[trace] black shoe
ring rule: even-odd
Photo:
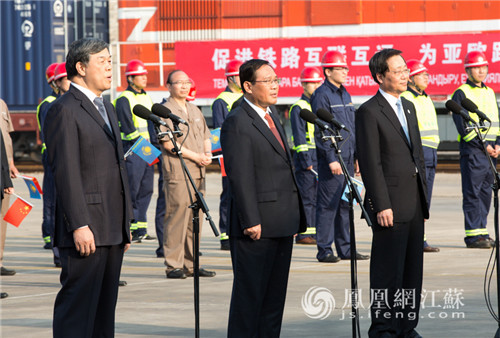
[[[230,247],[229,240],[221,240],[220,243],[221,243],[221,247],[220,249],[224,251],[229,251],[230,249]]]
[[[204,268],[200,268],[199,271],[199,277],[214,277],[216,274],[216,272],[214,271],[205,270]],[[194,272],[187,272],[185,275],[188,277],[192,277],[194,276]]]
[[[487,249],[492,247],[490,241],[482,238],[479,239],[473,242],[469,243],[466,244],[467,248],[483,248]]]
[[[16,274],[16,271],[12,269],[8,269],[2,266],[0,269],[0,275],[5,276],[12,276]]]
[[[127,284],[127,282],[125,281],[120,280],[119,282],[119,286],[126,286]]]
[[[356,260],[367,260],[371,257],[368,255],[364,255],[358,252],[356,252]],[[344,260],[349,260],[352,258],[349,256],[345,258],[341,258]]]
[[[140,235],[134,234],[133,233],[131,242],[134,243],[141,243],[143,236],[144,235]]]
[[[62,266],[60,262],[56,262],[54,263],[55,267],[59,268],[63,267]]]
[[[178,268],[171,271],[166,274],[166,278],[173,279],[185,279],[186,277],[186,276],[183,270]]]
[[[489,237],[485,240],[489,241],[492,247],[495,247],[496,242],[493,238]]]
[[[8,293],[4,292],[1,292],[0,295],[0,299],[3,299],[8,297]]]
[[[45,242],[45,246],[44,244],[43,249],[47,249],[48,250],[52,249],[52,243],[50,242],[46,243]]]
[[[162,252],[158,252],[156,253],[157,257],[158,258],[164,258],[164,253]]]
[[[323,258],[322,259],[318,259],[319,262],[328,263],[335,263],[340,261],[341,259],[338,257],[330,253]]]
[[[157,237],[149,235],[150,234],[147,234],[143,235],[143,236],[141,240],[156,240],[157,238]]]

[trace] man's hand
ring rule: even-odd
[[[258,225],[248,228],[244,229],[243,233],[246,235],[248,235],[251,239],[255,240],[259,240],[261,236],[261,226],[259,223]]]
[[[355,176],[359,177],[360,176],[361,176],[359,167],[358,160],[356,160],[354,164],[354,172]]]
[[[12,187],[7,187],[9,188],[4,188],[4,193],[7,194],[13,194],[14,192],[14,188]]]
[[[13,161],[12,160],[9,166],[10,168],[10,174],[11,178],[15,178],[18,177],[19,173],[18,169],[15,166]]]
[[[329,167],[333,175],[341,175],[342,173],[342,169],[340,163],[337,161],[329,163]]]
[[[308,167],[307,166],[306,170],[312,170],[313,169],[313,165],[312,165]]]
[[[377,221],[380,226],[385,227],[392,227],[393,225],[393,213],[392,209],[386,209],[377,213]]]
[[[94,238],[94,236],[92,232],[88,226],[86,226],[73,231],[73,236],[76,248],[76,249],[80,254],[82,256],[88,256],[91,254],[95,253],[96,249]]]
[[[499,154],[498,153],[491,145],[488,145],[486,148],[489,155],[494,158],[497,158]]]
[[[125,243],[124,249],[124,253],[127,252],[128,248],[129,249],[131,245],[132,244],[128,243],[126,245]]]
[[[500,154],[500,145],[495,145],[495,151],[497,155],[497,158]]]

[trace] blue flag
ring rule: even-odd
[[[25,182],[28,188],[30,194],[30,198],[39,199],[41,199],[42,190],[36,178],[29,176],[22,175],[18,175],[18,177],[22,178]]]
[[[161,151],[159,150],[144,138],[141,135],[139,138],[134,144],[130,150],[136,154],[149,164],[152,164],[158,157],[161,153]]]
[[[352,177],[351,178],[358,191],[360,195],[361,196],[362,196],[364,188],[364,185],[362,181]],[[348,196],[349,194],[349,189],[347,185],[346,186],[342,195],[342,200],[349,202]],[[356,205],[358,204],[357,201],[353,201],[357,204]]]
[[[211,138],[210,138],[212,146],[212,153],[218,152],[222,151],[221,146],[220,140],[220,136],[221,128],[217,128],[211,131]]]

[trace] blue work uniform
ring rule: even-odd
[[[159,175],[158,180],[158,193],[156,205],[155,216],[155,227],[156,235],[159,245],[155,252],[156,252],[157,257],[164,257],[163,240],[163,234],[164,220],[166,207],[166,203],[165,194],[163,188],[163,156],[160,155],[156,164]],[[152,122],[148,126],[151,139],[151,144],[161,151],[162,146],[160,144],[158,138],[157,133]]]
[[[212,116],[214,129],[222,127],[223,122],[231,110],[233,105],[238,99],[242,97],[243,93],[233,93],[228,86],[215,100],[212,105]],[[227,176],[222,176],[222,191],[220,196],[219,215],[219,220],[220,240],[222,241],[230,239],[227,234],[227,215],[230,202],[230,198],[229,181]]]
[[[315,135],[318,165],[318,187],[316,211],[316,238],[318,250],[317,259],[320,260],[333,253],[332,246],[334,242],[339,257],[343,259],[350,258],[349,206],[347,202],[341,199],[346,183],[343,175],[333,175],[329,167],[329,163],[338,161],[335,149],[330,147],[331,141],[323,142],[320,128],[315,128]],[[341,154],[347,168],[349,175],[354,176],[355,138],[354,132],[355,128],[355,109],[350,95],[344,86],[337,87],[327,80],[314,92],[311,98],[311,104],[314,114],[320,107],[330,112],[335,119],[347,127],[350,132],[341,129],[340,133],[344,140],[339,143]],[[328,136],[330,132],[323,132]]]
[[[311,110],[310,99],[303,94],[300,100],[293,104],[289,113],[293,137],[293,148],[294,152],[293,157],[297,183],[301,196],[306,216],[307,226],[306,232],[297,235],[298,240],[308,237],[315,238],[316,232],[315,223],[316,218],[317,180],[317,176],[313,171],[306,169],[312,166],[313,170],[317,172],[318,168],[314,132],[314,125],[305,121],[300,116],[300,111],[303,109]]]
[[[487,218],[491,204],[493,177],[490,167],[489,159],[485,156],[482,145],[476,134],[465,130],[464,121],[460,115],[453,113],[453,119],[459,134],[460,164],[463,200],[462,206],[464,215],[465,235],[464,242],[469,244],[481,239],[490,239],[486,228]],[[498,124],[500,112],[493,91],[482,82],[480,88],[469,80],[456,90],[451,99],[459,104],[466,97],[477,104],[478,108],[492,120],[492,134],[491,129],[486,136],[485,146],[491,145],[494,149],[500,142],[498,135]],[[469,113],[472,118],[477,121],[477,114]],[[496,159],[491,159],[496,165]]]
[[[149,165],[144,160],[134,153],[131,153],[125,161],[127,169],[130,190],[133,208],[134,218],[130,228],[134,237],[147,235],[147,210],[153,194],[154,178],[154,167]],[[133,107],[137,104],[141,104],[150,110],[153,103],[144,90],[140,92],[135,91],[130,85],[127,88],[114,102],[119,123],[124,152],[126,153],[141,136],[150,141],[149,128],[150,122],[132,114]]]

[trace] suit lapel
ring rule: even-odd
[[[381,106],[381,110],[384,115],[385,115],[392,125],[403,139],[407,145],[411,148],[410,144],[406,136],[399,120],[396,114],[393,109],[387,101],[379,91],[376,96],[380,106]],[[404,106],[403,104],[403,109],[407,109]],[[410,135],[410,140],[411,138],[411,133]]]

